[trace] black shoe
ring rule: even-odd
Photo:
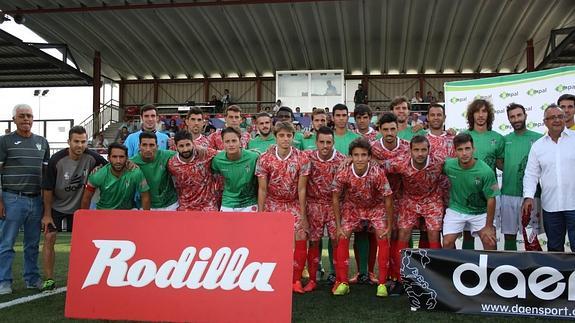
[[[328,283],[334,285],[336,281],[336,275],[334,273],[330,273],[327,278]]]
[[[395,283],[392,287],[389,293],[389,296],[396,296],[394,297],[400,296],[404,294],[403,284],[400,282],[395,282]]]
[[[360,284],[369,285],[371,284],[371,280],[370,280],[368,275],[364,274],[359,274],[358,279],[358,283]]]

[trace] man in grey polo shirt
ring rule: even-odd
[[[0,137],[0,162],[2,197],[0,201],[0,220],[3,226],[0,235],[0,294],[10,294],[12,290],[12,263],[15,255],[14,246],[20,227],[24,227],[24,280],[28,289],[38,289],[42,285],[37,262],[38,258],[42,211],[41,183],[43,168],[47,165],[49,158],[49,146],[46,139],[31,132],[33,117],[32,108],[24,103],[14,106],[13,113],[13,120],[16,125],[16,131]]]

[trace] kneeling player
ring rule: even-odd
[[[379,249],[378,258],[379,272],[377,296],[387,296],[387,289],[385,285],[389,263],[389,239],[392,222],[393,206],[392,192],[384,172],[377,164],[371,162],[371,147],[368,141],[362,137],[353,141],[348,148],[352,159],[352,164],[336,174],[333,185],[332,201],[335,215],[338,238],[336,269],[337,281],[333,290],[333,295],[344,295],[349,293],[348,266],[349,254],[349,239],[352,232],[362,228],[362,221],[366,221],[375,229]],[[340,209],[340,200],[343,196],[343,202]],[[381,202],[384,202],[385,208],[381,208]]]
[[[309,227],[306,212],[306,188],[310,165],[307,156],[301,151],[292,147],[295,129],[290,122],[278,122],[274,129],[277,145],[261,155],[256,166],[256,175],[258,179],[258,211],[263,212],[290,212],[294,217],[295,241],[293,283],[293,291],[297,293],[305,293],[300,279],[306,262],[307,250],[306,234]]]
[[[449,178],[451,184],[449,205],[444,218],[443,231],[444,237],[443,242],[444,248],[451,249],[455,247],[455,239],[465,230],[469,229],[472,235],[479,236],[485,250],[496,250],[496,242],[495,228],[493,224],[496,205],[495,197],[499,195],[499,187],[493,170],[483,161],[473,158],[474,150],[473,139],[469,134],[463,133],[456,136],[453,141],[457,158],[447,159],[442,170]]]

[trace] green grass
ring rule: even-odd
[[[324,282],[320,282],[317,290],[312,293],[293,296],[293,322],[381,322],[385,321],[398,322],[519,322],[527,320],[531,322],[542,322],[546,320],[514,317],[466,315],[443,312],[427,312],[423,311],[411,312],[406,296],[398,297],[375,298],[376,286],[352,285],[350,295],[339,297],[332,296],[330,292],[331,287]],[[0,310],[0,321],[5,322],[68,322],[76,320],[67,320],[64,316],[65,292],[23,304]],[[71,235],[66,233],[59,233],[56,248],[57,254],[55,279],[59,287],[64,286],[67,274]],[[14,294],[0,296],[0,303],[37,293],[25,289],[21,274],[22,270],[22,238],[20,234],[16,247],[16,256],[14,264]],[[324,252],[324,264],[327,264],[327,252]]]

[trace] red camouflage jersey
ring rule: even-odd
[[[224,146],[222,136],[221,138],[221,133],[222,129],[218,129],[218,130],[210,135],[207,139],[209,144],[209,148],[211,148],[220,151],[224,150]],[[251,138],[250,133],[245,131],[243,131],[241,135],[241,144],[242,148],[246,149]]]
[[[377,136],[379,133],[379,132],[370,127],[368,132],[365,134],[360,133],[357,129],[355,132],[355,133],[365,138],[370,142],[375,141]]]
[[[367,209],[382,208],[382,202],[385,196],[389,196],[393,193],[385,173],[383,169],[374,163],[370,163],[367,170],[362,176],[358,176],[355,172],[352,164],[336,174],[332,186],[332,192],[340,192],[343,196],[343,207],[350,206],[356,209]]]
[[[192,141],[197,146],[205,148],[208,148],[209,146],[209,142],[208,137],[204,136],[205,135],[200,134],[200,136]],[[220,138],[221,140],[221,137]]]
[[[443,160],[436,156],[430,154],[427,164],[423,169],[419,170],[413,166],[411,157],[401,157],[390,160],[385,163],[385,170],[388,174],[397,174],[401,176],[402,186],[403,191],[402,198],[402,204],[407,203],[426,203],[431,200],[440,202],[442,195],[439,189],[438,189],[442,173],[443,165]]]
[[[409,142],[403,139],[397,138],[397,146],[393,150],[389,150],[384,146],[383,141],[383,137],[371,143],[372,153],[373,158],[377,159],[381,161],[388,161],[388,160],[404,156],[409,156],[410,153]],[[392,191],[397,195],[400,191],[401,185],[401,179],[399,175],[389,174],[388,179],[391,186]]]
[[[176,155],[169,160],[168,165],[168,170],[173,177],[178,197],[179,205],[178,210],[218,211],[218,202],[215,196],[213,177],[211,171],[211,163],[212,159],[218,152],[212,149],[207,149],[205,156],[199,157],[194,149],[194,155],[191,161],[186,163],[180,160],[179,155]]]
[[[273,211],[267,209],[268,201],[273,202],[287,202],[298,201],[298,182],[300,176],[308,176],[310,172],[310,163],[306,154],[296,148],[290,147],[290,152],[285,159],[281,159],[277,153],[277,146],[261,155],[256,165],[256,169],[255,173],[257,177],[266,177],[268,182],[266,201],[266,211]]]
[[[430,144],[430,153],[431,153],[444,159],[448,157],[455,157],[455,150],[453,144],[453,140],[454,136],[449,134],[444,131],[441,135],[437,136],[430,133],[426,134],[426,138],[427,138]]]
[[[310,170],[307,185],[307,198],[309,202],[332,205],[332,197],[331,193],[333,180],[338,168],[343,160],[346,158],[343,154],[334,149],[331,157],[325,161],[320,158],[318,150],[305,151],[310,162]]]

